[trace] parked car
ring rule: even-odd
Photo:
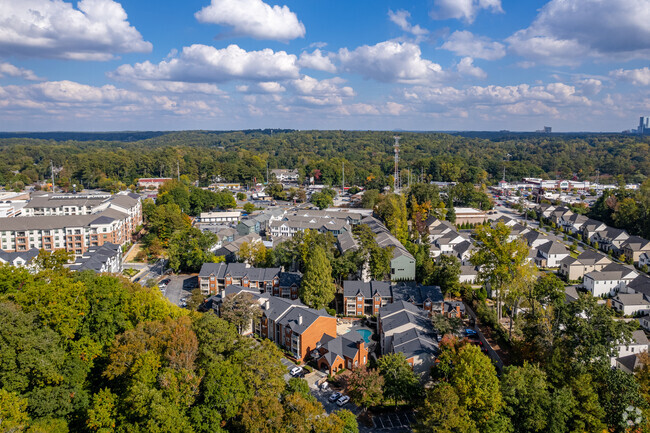
[[[290,371],[291,376],[295,377],[302,373],[303,369],[301,367],[297,366],[295,367],[293,367]]]
[[[320,389],[323,390],[328,390],[330,387],[328,382],[326,381],[324,382],[320,385]]]
[[[350,401],[350,397],[345,395],[343,396],[341,396],[336,402],[336,404],[340,407],[344,406],[346,404]]]
[[[466,330],[465,328],[465,333],[468,337],[471,336],[477,336],[477,332],[474,330],[467,328]]]
[[[331,394],[328,399],[330,402],[334,402],[338,400],[342,395],[340,392],[336,392],[332,394]]]

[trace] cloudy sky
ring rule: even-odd
[[[424,1],[354,0],[80,0],[0,0],[0,131],[80,130],[150,130],[277,128],[310,129],[533,130],[552,125],[555,131],[619,131],[637,126],[640,115],[650,115],[650,0],[428,0]]]

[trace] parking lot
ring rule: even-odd
[[[169,301],[176,305],[181,306],[182,299],[191,295],[191,291],[198,286],[198,276],[180,275],[171,275],[167,277],[171,280],[164,290],[163,293]]]
[[[394,432],[412,432],[410,426],[416,422],[415,414],[411,411],[405,412],[390,413],[379,415],[374,415],[371,417],[373,424],[373,428],[369,428],[360,425],[360,431],[365,432],[375,432],[379,431]]]

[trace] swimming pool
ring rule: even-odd
[[[363,338],[365,342],[365,344],[369,344],[372,333],[372,331],[367,329],[357,329],[356,332],[360,334]]]

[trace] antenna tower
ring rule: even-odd
[[[394,148],[395,155],[394,178],[394,190],[396,193],[400,189],[399,168],[398,166],[399,162],[399,141],[401,137],[399,136],[394,136],[395,141]]]

